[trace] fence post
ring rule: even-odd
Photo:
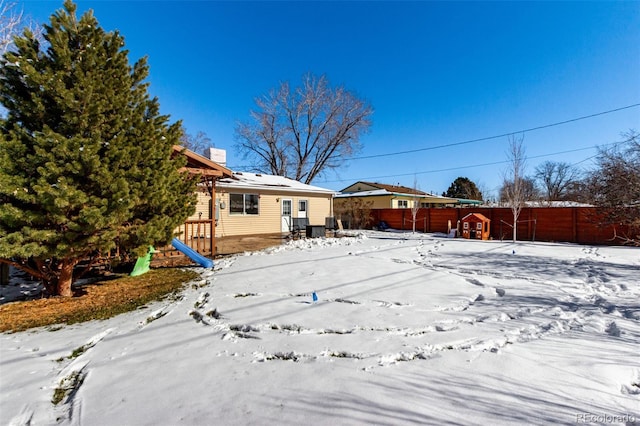
[[[579,243],[578,238],[578,207],[573,207],[571,213],[571,224],[573,236],[573,242],[575,243]]]

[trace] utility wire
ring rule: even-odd
[[[562,121],[507,133],[464,141],[440,145],[431,147],[419,148],[410,150],[356,157],[352,157],[345,159],[348,161],[355,160],[359,160],[406,154],[438,149],[496,139],[533,131],[562,125],[612,113],[640,106],[640,103],[630,105],[575,118]],[[248,166],[235,166],[230,169],[241,169]],[[391,176],[380,176],[383,177],[387,177],[400,176],[402,175],[395,175]],[[335,181],[326,181],[329,182],[337,182]]]
[[[493,162],[453,167],[441,169],[399,174],[353,178],[321,181],[316,183],[332,183],[348,181],[354,181],[379,179],[417,175],[437,173],[455,170],[466,169],[509,163],[512,160],[502,160]],[[619,144],[624,141],[618,141],[605,144],[597,145],[569,150],[561,151],[533,156],[526,157],[525,160],[534,159],[552,156],[569,153],[593,149],[606,146]],[[598,155],[594,155],[574,164],[575,165],[596,157]]]
[[[358,160],[375,158],[407,154],[450,147],[496,139],[547,128],[558,126],[603,115],[628,109],[640,106],[640,103],[634,104],[614,109],[566,120],[554,123],[534,127],[502,134],[452,143],[429,147],[421,148],[410,150],[364,156],[354,157],[348,158],[348,160]]]

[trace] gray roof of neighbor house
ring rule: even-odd
[[[434,194],[427,193],[423,191],[405,186],[384,184],[373,182],[359,181],[345,188],[340,192],[344,193],[346,189],[358,184],[358,183],[379,189],[384,190],[390,193],[396,193],[416,195],[434,196]],[[349,193],[362,192],[364,191],[349,191]]]
[[[335,196],[338,198],[365,197],[391,195],[407,197],[416,197],[434,203],[447,204],[475,204],[470,200],[464,200],[464,203],[460,200],[455,198],[447,197],[429,193],[400,185],[391,185],[359,181],[345,188],[343,191],[353,187],[359,184],[370,187],[379,188],[372,190],[362,190],[343,192]],[[478,205],[482,202],[476,202]]]
[[[345,193],[337,194],[335,198],[371,197],[376,196],[397,196],[411,198],[416,198],[423,202],[427,202],[439,204],[457,204],[458,200],[454,198],[445,197],[423,193],[421,194],[409,193],[391,192],[385,189],[378,189],[378,190],[354,192],[352,193]]]

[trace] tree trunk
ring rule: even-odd
[[[72,289],[73,273],[74,268],[78,261],[74,259],[65,259],[61,261],[60,273],[58,277],[56,289],[56,295],[67,297],[72,297],[73,295]]]

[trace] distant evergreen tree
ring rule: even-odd
[[[168,116],[160,115],[158,101],[149,97],[145,80],[148,74],[147,62],[143,58],[130,67],[123,37],[117,32],[104,32],[90,11],[77,20],[75,4],[67,0],[44,27],[44,45],[26,29],[22,37],[15,38],[15,49],[6,53],[0,61],[0,102],[8,111],[0,125],[0,258],[42,279],[48,292],[53,295],[72,296],[73,270],[80,260],[113,249],[116,245],[141,255],[149,246],[168,243],[173,235],[173,230],[195,210],[195,182],[179,170],[185,163],[183,156],[172,157],[172,147],[181,140],[181,123],[168,124]]]
[[[457,177],[444,194],[446,197],[456,198],[478,200],[483,200],[482,193],[477,187],[475,183],[469,179],[465,177]]]

